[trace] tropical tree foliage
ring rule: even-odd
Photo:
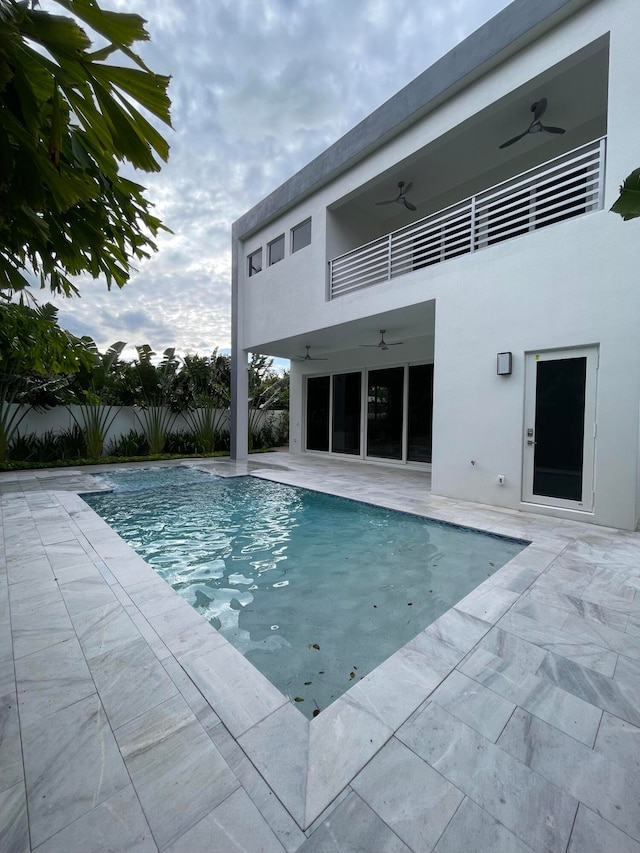
[[[143,19],[134,14],[103,11],[94,0],[54,0],[65,14],[57,15],[38,9],[36,1],[0,0],[0,292],[12,293],[30,285],[30,273],[36,274],[41,286],[66,295],[79,293],[72,277],[85,274],[122,287],[130,277],[134,260],[146,257],[156,248],[154,238],[162,226],[144,195],[144,187],[120,174],[122,163],[147,172],[157,171],[168,156],[168,143],[144,115],[143,111],[170,125],[168,90],[169,78],[151,72],[131,46],[148,38]],[[84,26],[101,42],[95,48]]]
[[[611,211],[620,215],[626,221],[635,218],[640,218],[640,168],[633,171],[625,180],[620,189],[620,195],[612,207]]]

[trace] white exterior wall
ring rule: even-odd
[[[436,494],[634,529],[640,513],[639,459],[640,363],[640,286],[637,280],[638,227],[608,212],[623,178],[639,165],[640,111],[632,109],[630,94],[640,90],[640,65],[637,61],[637,0],[600,0],[587,5],[561,25],[460,92],[421,121],[240,244],[241,346],[258,351],[274,342],[432,300],[435,304],[433,463],[432,491]],[[550,226],[540,231],[328,301],[326,291],[327,260],[342,250],[328,206],[534,78],[558,62],[609,33],[610,43],[605,210]],[[600,356],[597,393],[597,433],[594,486],[596,498],[592,514],[521,503],[524,429],[524,353],[597,344]],[[321,374],[363,367],[373,359],[384,365],[430,361],[432,354],[426,338],[403,348],[401,363],[393,355],[354,350],[318,363],[291,363],[291,450],[303,448],[304,375],[313,372]],[[246,278],[246,255],[284,232],[288,247],[284,260],[269,269],[265,253],[262,273]],[[312,216],[312,245],[291,256],[288,250],[289,228]],[[496,376],[496,353],[513,351],[513,375]],[[497,484],[498,473],[507,477],[504,487]]]

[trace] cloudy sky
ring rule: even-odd
[[[157,352],[174,345],[179,353],[210,353],[214,347],[224,350],[230,347],[230,231],[232,222],[466,36],[508,4],[507,0],[204,0],[103,0],[102,7],[138,12],[147,20],[151,41],[139,49],[152,70],[171,75],[172,129],[165,133],[171,145],[170,160],[159,174],[136,176],[172,234],[161,234],[158,253],[142,265],[124,289],[108,292],[103,281],[82,283],[80,299],[57,300],[61,325],[77,335],[91,335],[101,349],[120,339],[132,345],[149,343]]]

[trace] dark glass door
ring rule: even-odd
[[[330,399],[330,376],[321,376],[319,377],[308,377],[307,382],[306,423],[306,448],[311,450],[329,451]]]
[[[585,432],[585,406],[587,363],[587,357],[579,357],[540,361],[536,363],[535,424],[535,445],[533,469],[533,494],[573,501],[581,501],[583,493],[584,446]]]
[[[404,372],[402,367],[388,369],[372,370],[368,372],[367,403],[367,455],[384,458],[402,459]]]
[[[333,378],[333,414],[332,447],[333,452],[358,455],[360,451],[361,380],[360,373],[337,374]]]
[[[433,364],[409,366],[408,415],[408,461],[423,462],[431,463],[432,459],[432,428],[433,406]]]

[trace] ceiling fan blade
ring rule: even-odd
[[[541,125],[542,130],[549,133],[556,134],[563,134],[566,132],[565,129],[557,127]]]
[[[534,105],[533,111],[534,113],[534,118],[532,123],[539,121],[539,120],[545,112],[547,107],[547,98],[540,98]]]
[[[405,207],[412,211],[416,211],[417,210],[416,206],[409,202],[405,199],[403,199],[403,200]]]
[[[518,141],[529,133],[528,128],[526,131],[500,145],[498,148],[503,149],[513,144]]]
[[[358,346],[362,348],[371,347],[378,348],[379,346],[379,344],[359,344]]]
[[[403,189],[402,195],[406,195],[411,189],[413,185],[412,181],[411,183],[410,181]]]
[[[396,199],[391,199],[393,200],[388,200],[376,202],[375,204],[378,205],[386,205],[394,203],[398,200]]]
[[[389,342],[385,341],[384,343],[385,347],[395,346],[404,344],[405,343],[400,341],[398,342]]]

